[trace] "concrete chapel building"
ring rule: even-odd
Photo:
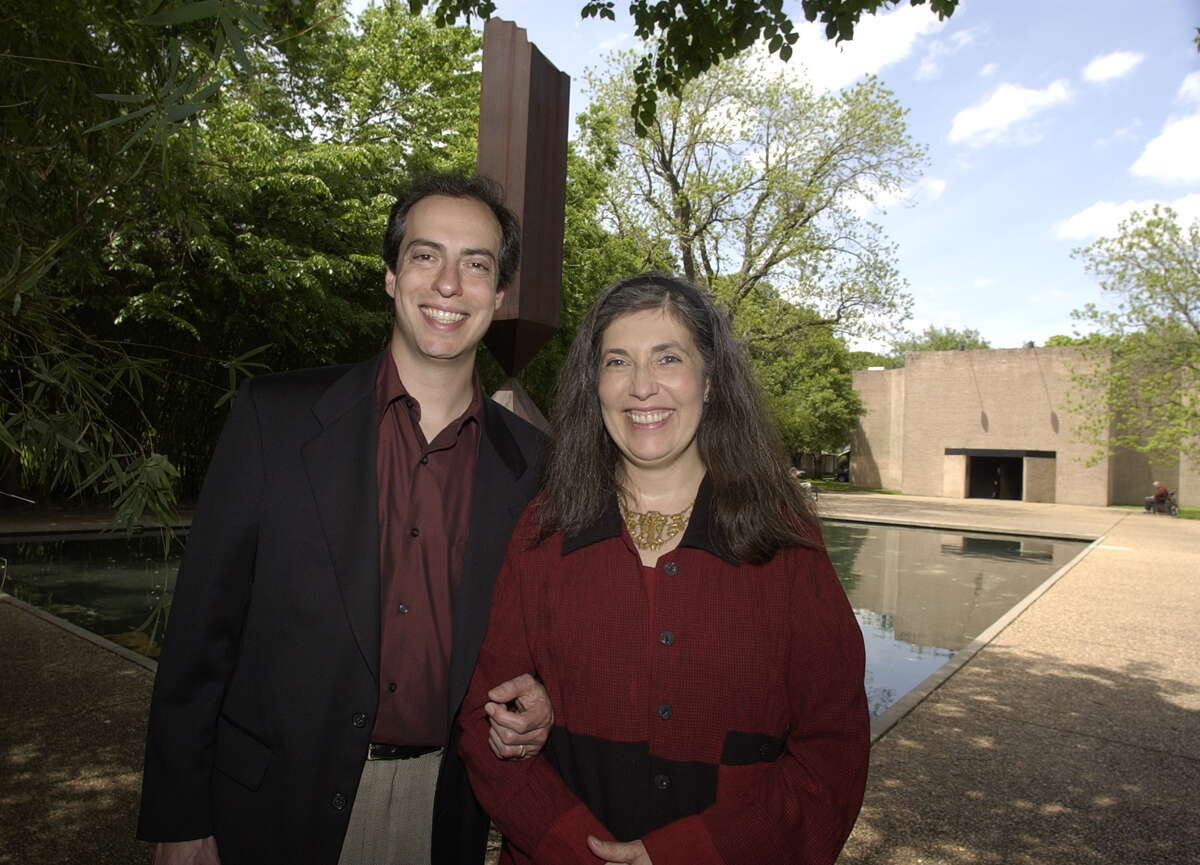
[[[1153,464],[1147,456],[1123,449],[1089,466],[1095,447],[1077,440],[1075,428],[1079,420],[1067,407],[1072,367],[1084,362],[1081,351],[1073,346],[992,350],[908,352],[903,369],[855,371],[854,386],[866,407],[851,440],[850,480],[854,485],[897,490],[905,494],[953,498],[991,498],[1090,505],[1140,504],[1157,479],[1175,492],[1180,505],[1200,503],[1200,463],[1180,457]]]

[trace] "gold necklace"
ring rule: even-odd
[[[673,514],[665,514],[655,511],[640,513],[628,509],[623,502],[619,502],[620,511],[632,540],[639,549],[655,550],[660,548],[677,535],[686,527],[693,508],[694,502],[681,511]]]

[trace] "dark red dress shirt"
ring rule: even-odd
[[[451,652],[453,594],[460,577],[467,538],[482,396],[478,380],[474,384],[474,396],[466,411],[427,443],[420,426],[421,405],[407,393],[389,352],[381,354],[376,386],[379,426],[376,452],[381,586],[380,701],[371,741],[380,743],[416,746],[445,745],[448,728],[448,676]]]
[[[585,837],[642,840],[656,865],[832,865],[857,817],[865,786],[869,748],[869,721],[864,686],[864,648],[860,630],[826,552],[821,548],[787,547],[762,566],[729,560],[708,533],[711,492],[706,478],[679,547],[659,558],[655,571],[652,607],[640,562],[614,502],[599,523],[575,537],[558,534],[533,547],[532,504],[518,525],[497,582],[488,630],[459,719],[463,732],[460,747],[477,797],[506,838],[501,864],[597,865]],[[531,671],[542,679],[556,711],[548,748],[537,759],[497,761],[488,748],[487,688],[492,683]]]

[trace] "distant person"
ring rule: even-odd
[[[1166,487],[1158,481],[1153,481],[1153,487],[1154,491],[1153,495],[1144,498],[1144,510],[1147,512],[1154,512],[1165,511],[1167,500],[1170,494]]]
[[[560,378],[552,450],[542,491],[522,516],[499,577],[488,631],[461,715],[462,750],[476,794],[505,837],[502,865],[672,865],[832,865],[860,812],[870,747],[862,635],[825,549],[811,502],[794,480],[727,319],[701,290],[671,276],[646,274],[621,280],[601,294],[580,325]],[[498,708],[488,683],[533,669],[553,701],[556,721],[544,754],[531,761],[500,761],[490,755],[488,716]]]
[[[488,823],[469,791],[452,724],[475,664],[497,571],[515,521],[536,489],[545,436],[482,394],[473,359],[519,261],[519,228],[497,185],[480,178],[437,176],[417,180],[391,207],[384,239],[385,289],[394,311],[389,343],[382,352],[362,363],[254,377],[239,392],[209,467],[181,567],[151,704],[138,837],[155,842],[158,865],[427,865],[478,865],[484,858]],[[492,697],[527,712],[497,711],[492,745],[501,756],[535,755],[551,721],[544,691],[529,676],[494,687]]]

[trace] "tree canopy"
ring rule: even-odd
[[[308,366],[364,357],[383,343],[388,319],[378,248],[392,189],[414,170],[473,167],[477,124],[479,35],[465,28],[440,28],[395,6],[367,10],[355,31],[336,2],[311,3],[297,30],[279,30],[274,41],[242,45],[245,76],[230,76],[192,129],[175,127],[127,146],[137,121],[98,128],[112,107],[94,92],[139,93],[163,76],[191,79],[195,69],[229,70],[201,52],[190,54],[152,27],[127,21],[122,11],[101,0],[72,5],[69,11],[28,1],[10,54],[42,60],[7,61],[21,73],[7,78],[5,126],[4,248],[13,264],[0,278],[0,428],[2,491],[17,482],[26,490],[116,495],[121,515],[135,521],[145,511],[169,513],[177,468],[183,472],[184,489],[195,491],[222,416],[214,408],[249,371]]]
[[[935,325],[929,325],[919,334],[913,334],[894,340],[891,345],[891,355],[902,364],[906,352],[990,349],[991,345],[977,330],[969,328],[958,329],[951,327],[942,328]]]
[[[789,61],[798,39],[795,26],[779,0],[691,0],[687,2],[659,2],[655,0],[630,0],[628,8],[644,50],[632,68],[633,91],[628,111],[639,134],[649,128],[655,119],[659,92],[678,97],[689,82],[762,41],[769,52]],[[807,21],[821,21],[827,38],[839,41],[850,40],[862,15],[901,4],[903,0],[801,0],[800,6]],[[488,18],[495,10],[494,0],[409,0],[409,8],[415,13],[429,7],[438,23],[450,23],[462,16]],[[615,0],[586,0],[579,11],[582,18],[615,18]],[[909,0],[914,7],[927,3],[940,20],[954,13],[959,0]]]
[[[663,102],[645,137],[639,138],[625,112],[633,86],[629,72],[636,59],[627,52],[589,80],[594,99],[580,122],[587,147],[616,149],[616,169],[604,204],[607,220],[618,233],[650,245],[666,238],[684,276],[714,291],[741,325],[741,335],[751,343],[785,339],[806,327],[825,325],[844,335],[865,336],[906,319],[910,302],[893,261],[893,248],[877,226],[860,216],[856,206],[880,193],[898,191],[917,176],[925,152],[907,134],[904,110],[889,91],[873,78],[838,93],[819,93],[783,71],[764,68],[754,55],[744,55],[709,71]],[[789,301],[776,318],[749,315],[771,292]]]
[[[612,177],[600,206],[604,222],[614,233],[637,244],[647,262],[661,253],[664,241],[682,276],[710,290],[730,313],[737,333],[747,344],[769,398],[773,398],[787,435],[797,450],[818,450],[847,431],[850,423],[818,433],[794,397],[802,377],[790,358],[805,355],[807,343],[851,334],[863,335],[907,317],[909,300],[894,265],[892,248],[875,225],[859,216],[857,205],[884,190],[895,191],[915,177],[924,151],[907,136],[903,109],[874,78],[841,92],[818,94],[783,70],[767,71],[761,55],[743,55],[712,69],[661,102],[656,118],[641,138],[625,109],[632,97],[634,56],[625,52],[589,79],[594,100],[579,121],[586,151],[613,154]],[[841,353],[835,364],[818,363],[833,348],[812,351],[810,373],[856,414],[845,348],[837,341]]]
[[[1148,211],[1131,213],[1114,236],[1102,238],[1075,253],[1098,282],[1105,296],[1103,304],[1089,304],[1073,314],[1093,335],[1082,339],[1087,364],[1075,373],[1077,409],[1087,418],[1080,431],[1102,451],[1123,447],[1168,458],[1184,453],[1200,458],[1200,219],[1185,227],[1171,208],[1156,205]]]

